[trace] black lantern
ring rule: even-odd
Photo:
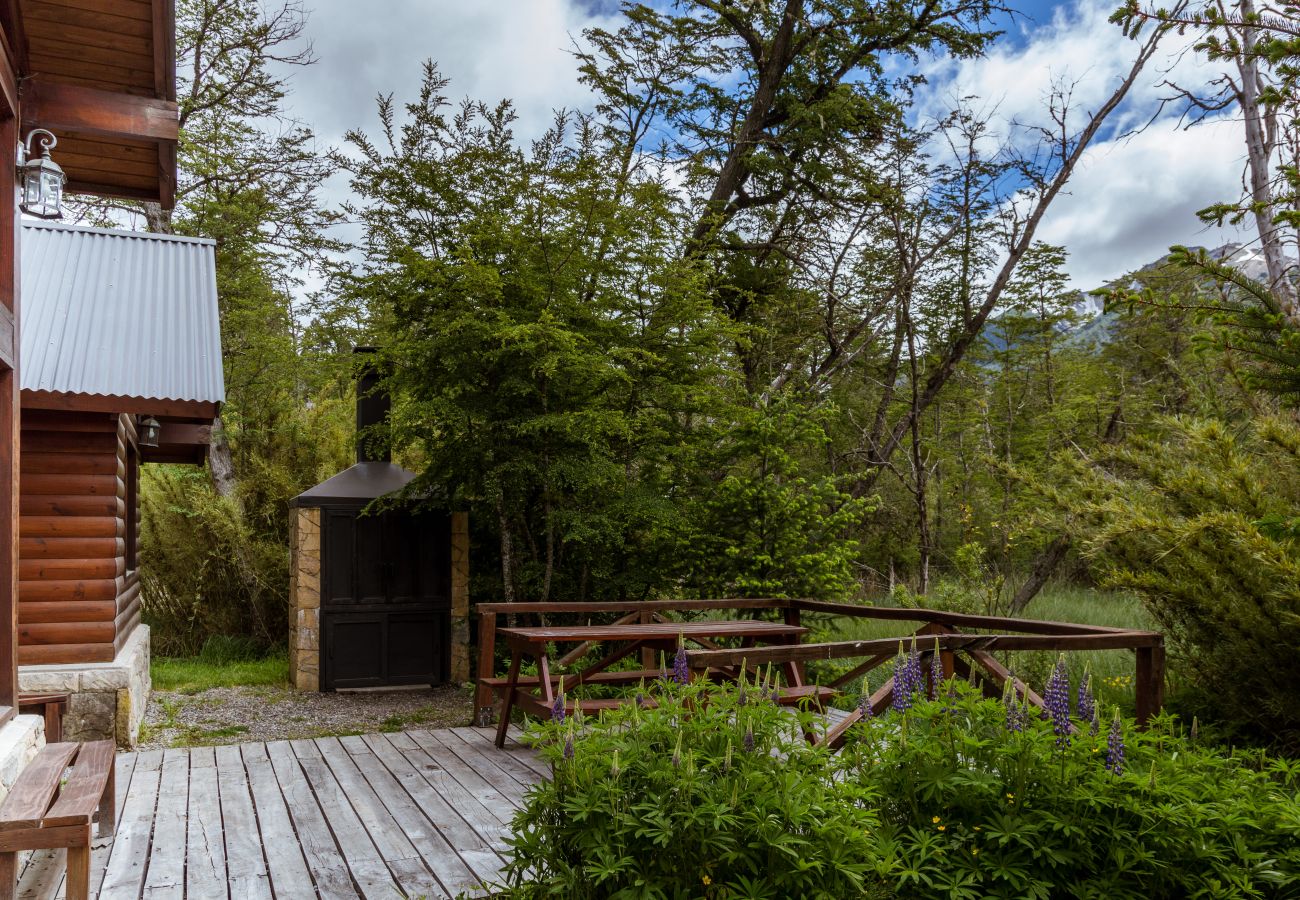
[[[57,138],[46,129],[34,129],[28,135],[24,144],[25,151],[19,169],[22,186],[22,198],[20,207],[23,212],[43,219],[57,219],[62,217],[61,201],[66,175],[58,164],[51,159],[50,150],[57,145]],[[38,139],[42,153],[38,158],[32,158],[32,144],[34,138]]]
[[[146,417],[138,422],[138,445],[145,447],[158,448],[161,428],[160,424],[154,417]]]

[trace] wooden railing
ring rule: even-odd
[[[862,662],[835,676],[827,687],[845,688],[896,657],[901,640],[909,646],[913,636],[930,672],[929,661],[937,649],[944,674],[972,679],[991,696],[1000,696],[1010,678],[1019,694],[1040,707],[1043,699],[992,655],[996,651],[1073,651],[1128,649],[1135,652],[1136,719],[1142,726],[1163,707],[1165,663],[1164,638],[1159,632],[1070,623],[967,614],[917,608],[863,606],[803,599],[716,599],[652,601],[512,603],[480,603],[477,710],[490,716],[495,668],[495,634],[498,615],[564,615],[623,614],[615,620],[621,623],[663,621],[673,612],[779,610],[787,624],[799,624],[803,611],[846,617],[923,623],[919,630],[891,638],[755,647],[688,650],[689,666],[700,672],[748,663],[752,666],[861,658]],[[873,712],[881,711],[892,701],[893,683],[890,677],[871,697]],[[559,661],[567,664],[581,657],[588,648],[579,645]],[[654,660],[642,660],[647,669]],[[840,725],[852,725],[853,717]]]

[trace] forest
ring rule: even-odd
[[[1294,265],[1300,214],[1300,20],[1244,0],[1155,9],[1134,0],[1114,12],[1111,36],[1131,62],[1098,104],[1078,102],[1065,81],[1043,98],[1043,125],[1008,126],[978,97],[957,97],[940,117],[919,109],[919,59],[980,57],[1002,40],[1008,12],[997,0],[713,0],[623,4],[616,25],[575,35],[572,65],[593,100],[587,108],[558,109],[544,134],[521,136],[510,99],[464,97],[436,60],[410,60],[405,103],[381,94],[372,115],[331,148],[293,115],[293,85],[313,73],[306,7],[249,0],[178,0],[176,19],[181,128],[177,209],[89,204],[84,217],[216,239],[227,397],[205,470],[150,465],[143,486],[143,602],[158,656],[192,656],[216,639],[273,651],[285,643],[290,498],[353,461],[354,345],[378,346],[394,406],[390,427],[359,439],[392,447],[421,503],[470,513],[474,601],[796,597],[1021,615],[1042,593],[1134,597],[1171,644],[1171,706],[1225,740],[1300,749],[1300,711],[1292,687],[1300,673],[1300,313]],[[1157,54],[1177,42],[1222,74],[1207,84],[1169,85],[1191,128],[1208,113],[1230,110],[1240,138],[1243,191],[1200,213],[1204,223],[1232,223],[1249,235],[1242,248],[1183,246],[1082,292],[1067,277],[1070,248],[1044,242],[1039,226],[1100,134],[1108,134]],[[331,177],[349,185],[342,205],[321,189]]]

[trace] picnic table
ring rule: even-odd
[[[497,635],[510,648],[511,662],[506,678],[500,686],[504,694],[496,741],[498,749],[504,746],[512,709],[516,704],[530,714],[550,716],[556,700],[549,648],[554,643],[617,644],[609,653],[577,673],[564,676],[567,684],[575,687],[585,683],[632,684],[660,673],[654,671],[608,672],[609,667],[644,648],[675,652],[679,641],[692,641],[707,648],[717,648],[716,640],[739,639],[744,647],[765,644],[797,644],[808,629],[798,625],[756,620],[705,620],[688,622],[613,623],[606,625],[588,625],[510,628],[498,630]],[[821,689],[805,687],[798,662],[783,665],[787,682],[780,698],[789,702],[808,697],[821,700]],[[609,708],[628,701],[616,698],[582,700],[582,707],[587,710]],[[537,678],[520,677],[520,667],[525,658],[535,659],[538,671]],[[736,678],[733,668],[719,668],[713,675]],[[566,714],[572,714],[575,703],[564,699]]]

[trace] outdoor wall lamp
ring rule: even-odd
[[[141,447],[158,448],[161,428],[160,423],[154,418],[150,416],[138,421],[137,442]]]
[[[57,145],[57,138],[49,130],[37,128],[31,131],[21,146],[21,159],[18,167],[22,185],[22,199],[19,206],[23,212],[43,219],[57,219],[62,217],[61,199],[66,178],[64,171],[50,156],[50,150]],[[32,158],[32,139],[38,139],[42,153],[38,158]]]

